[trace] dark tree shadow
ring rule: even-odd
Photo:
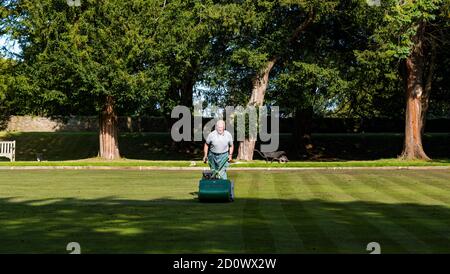
[[[10,115],[3,113],[2,114],[3,110],[1,107],[0,105],[0,131],[3,131],[7,129],[8,124],[10,117]]]
[[[284,134],[280,138],[280,146],[278,150],[287,151],[287,157],[292,161],[302,160],[321,161],[372,160],[387,158],[395,158],[401,153],[403,145],[403,134],[398,134],[313,134],[314,153],[307,157],[297,157],[294,152],[294,145],[290,136]],[[52,161],[77,160],[96,157],[99,149],[97,132],[70,132],[61,131],[57,132],[25,132],[8,134],[1,139],[8,140],[16,140],[16,161],[36,161],[38,153],[45,160]],[[164,132],[146,133],[134,132],[136,133],[121,133],[119,137],[119,145],[121,156],[128,159],[149,160],[201,160],[203,152],[203,142],[174,142],[169,133]],[[425,134],[424,139],[425,150],[432,159],[448,159],[450,152],[450,134]],[[235,142],[235,157],[237,154],[238,142]],[[256,152],[253,159],[262,159]],[[256,148],[260,147],[258,142]]]
[[[186,199],[178,200],[167,198],[152,200],[126,200],[110,197],[87,200],[72,198],[19,201],[20,197],[0,198],[0,253],[68,253],[65,246],[70,242],[80,242],[82,253],[338,253],[368,253],[365,248],[369,242],[379,242],[384,253],[450,253],[450,209],[442,206],[413,204],[393,204],[369,202],[328,202],[323,200],[265,199],[238,198],[234,203],[216,204],[200,204],[192,195],[186,192]]]

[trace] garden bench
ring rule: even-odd
[[[5,157],[9,159],[10,159],[11,162],[15,161],[15,141],[0,141],[0,157]]]

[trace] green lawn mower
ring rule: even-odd
[[[234,182],[230,180],[226,179],[222,179],[220,176],[221,171],[224,169],[229,159],[224,159],[224,161],[219,164],[219,168],[216,170],[212,168],[213,166],[208,159],[208,163],[212,170],[203,171],[203,176],[199,183],[199,187],[198,198],[200,202],[230,202],[234,201]]]

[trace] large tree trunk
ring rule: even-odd
[[[239,142],[238,153],[237,158],[238,160],[242,160],[249,161],[253,159],[253,157],[255,146],[255,141],[250,140],[250,139],[247,138],[243,141]]]
[[[414,39],[415,43],[414,49],[410,55],[406,60],[406,70],[407,74],[406,89],[405,137],[404,144],[404,148],[401,157],[403,159],[421,159],[428,160],[430,159],[423,150],[422,141],[422,131],[421,133],[422,125],[422,98],[424,89],[423,86],[424,59],[423,54],[423,24],[418,28],[418,32]]]
[[[114,110],[114,103],[112,97],[108,95],[104,109],[101,114],[100,119],[100,131],[99,138],[100,144],[99,157],[108,160],[115,160],[120,158],[118,142],[118,134],[117,117]]]
[[[253,81],[253,85],[251,97],[248,103],[248,106],[254,106],[258,111],[259,107],[263,105],[265,93],[268,85],[269,79],[269,75],[276,61],[276,58],[274,58],[268,62],[265,68],[260,75],[255,77]],[[237,159],[242,160],[248,161],[253,160],[253,156],[256,142],[256,139],[253,139],[246,137],[245,140],[240,142],[238,150],[238,154]]]

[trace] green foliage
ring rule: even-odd
[[[279,75],[275,80],[274,85],[277,89],[271,95],[278,105],[282,105],[289,112],[298,109],[312,107],[315,114],[325,115],[328,112],[336,105],[333,99],[337,97],[340,93],[344,93],[348,88],[349,83],[341,77],[339,70],[335,67],[327,67],[317,64],[298,61],[294,61],[292,65]]]
[[[23,73],[28,76],[36,88],[36,111],[40,114],[75,113],[91,112],[103,108],[104,98],[109,95],[115,97],[118,108],[125,108],[129,103],[153,96],[151,86],[147,81],[148,77],[157,71],[160,67],[145,69],[142,57],[146,54],[143,42],[146,33],[141,23],[137,13],[131,13],[132,8],[141,10],[141,16],[148,15],[152,9],[150,5],[145,5],[140,1],[127,2],[113,1],[104,1],[101,5],[96,1],[83,1],[82,7],[70,7],[63,1],[32,1],[24,0],[18,2],[15,12],[21,11],[24,15],[20,15],[13,26],[12,36],[21,42],[23,53]],[[45,110],[39,110],[39,102]],[[144,91],[141,86],[149,88]]]
[[[387,10],[385,14],[384,21],[373,36],[374,41],[380,45],[381,54],[380,58],[389,58],[404,59],[409,55],[413,45],[412,37],[417,33],[418,27],[420,23],[426,23],[435,21],[440,8],[444,1],[442,0],[418,0],[420,1],[407,0],[403,1],[393,0],[382,1],[383,8]]]
[[[414,37],[417,33],[419,25],[425,26],[423,48],[427,61],[427,66],[431,56],[431,44],[436,44],[436,50],[440,52],[448,51],[449,36],[444,34],[448,25],[448,1],[437,0],[403,1],[392,0],[388,1],[381,1],[383,13],[369,19],[378,22],[372,34],[368,37],[369,41],[367,48],[354,50],[359,66],[358,73],[370,88],[365,94],[376,100],[362,101],[358,100],[363,108],[361,112],[380,116],[384,115],[390,117],[402,115],[401,104],[404,100],[404,73],[403,62],[412,52],[414,45]],[[436,70],[439,75],[446,66],[443,59],[437,59],[440,68]],[[367,87],[359,82],[357,86]]]
[[[19,41],[24,52],[13,62],[2,60],[0,82],[0,106],[16,114],[94,114],[103,108],[106,95],[113,96],[119,114],[139,115],[143,113],[168,115],[175,105],[189,103],[193,88],[200,96],[217,105],[244,105],[248,102],[253,80],[275,56],[277,61],[270,75],[270,85],[266,96],[268,104],[278,104],[289,112],[296,108],[314,106],[316,114],[355,117],[393,116],[402,114],[403,90],[399,66],[411,49],[412,38],[420,21],[429,24],[438,40],[439,62],[435,81],[439,96],[437,112],[446,112],[448,57],[443,52],[448,51],[448,38],[444,27],[449,27],[450,3],[443,0],[383,0],[380,7],[368,6],[365,0],[312,0],[229,0],[178,0],[168,1],[156,0],[104,1],[84,0],[81,7],[70,7],[62,0],[12,0],[1,2],[0,35],[7,35]],[[296,36],[295,31],[312,13],[314,19],[305,31]]]
[[[123,113],[137,114],[147,111],[155,111],[158,105],[165,102],[166,95],[171,86],[179,84],[195,65],[204,52],[199,50],[207,41],[208,31],[205,24],[198,24],[203,6],[200,1],[146,1],[141,0],[127,1],[108,0],[100,2],[92,0],[83,1],[81,7],[70,7],[63,1],[44,0],[39,2],[25,0],[17,2],[17,7],[10,13],[21,12],[26,15],[18,16],[11,28],[10,34],[21,42],[23,53],[23,73],[29,76],[39,91],[37,101],[42,100],[46,105],[46,114],[68,113],[79,114],[96,112],[102,109],[106,96],[112,96],[119,111]],[[48,107],[50,105],[58,105],[59,109]]]
[[[245,105],[248,101],[252,85],[252,80],[260,74],[270,60],[274,58],[278,60],[271,76],[276,77],[277,73],[284,65],[285,60],[290,63],[290,59],[298,58],[292,49],[301,46],[303,33],[297,35],[296,31],[313,13],[314,21],[319,21],[322,17],[331,16],[340,1],[239,1],[219,2],[211,7],[208,11],[209,20],[214,27],[213,33],[215,38],[212,42],[212,46],[217,52],[210,64],[209,69],[205,75],[204,83],[212,88],[215,92],[211,92],[210,100],[215,101],[220,97],[225,97],[224,104]],[[220,93],[221,96],[213,96]]]

